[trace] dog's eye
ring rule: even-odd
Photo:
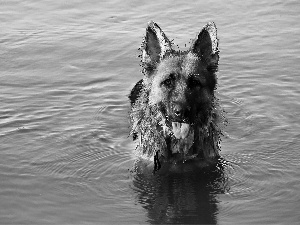
[[[188,81],[188,85],[192,88],[197,87],[201,87],[202,85],[200,81],[201,80],[199,80],[195,78],[190,78]]]
[[[171,73],[167,79],[162,82],[162,86],[163,85],[169,88],[172,87],[175,81],[175,74]]]
[[[169,87],[172,85],[173,81],[169,78],[162,82],[163,85]]]

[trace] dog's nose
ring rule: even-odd
[[[182,110],[177,110],[174,112],[175,116],[176,116],[180,118],[184,115],[183,114]]]
[[[188,110],[184,108],[180,107],[176,107],[174,110],[174,115],[177,120],[183,120],[187,119]]]

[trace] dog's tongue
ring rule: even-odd
[[[184,139],[188,136],[190,128],[190,125],[186,123],[174,122],[172,122],[172,129],[174,136],[178,139]]]

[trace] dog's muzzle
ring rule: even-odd
[[[184,121],[172,121],[168,120],[171,118],[165,118],[160,122],[161,128],[162,126],[164,136],[167,137],[171,137],[171,152],[174,153],[181,153],[188,154],[190,149],[193,144],[194,140],[194,126]]]
[[[177,139],[184,139],[189,135],[191,128],[190,121],[189,123],[188,117],[190,109],[185,106],[179,105],[180,104],[175,104],[172,108],[173,115],[171,120],[172,122],[172,131],[174,135]]]

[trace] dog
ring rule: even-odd
[[[162,30],[154,21],[150,21],[147,26],[145,36],[141,46],[141,62],[143,78],[135,84],[129,95],[131,107],[130,113],[131,131],[134,140],[138,140],[137,150],[140,155],[154,160],[154,170],[158,170],[163,162],[184,162],[197,159],[210,164],[215,162],[219,158],[221,130],[219,126],[220,118],[219,105],[215,93],[217,82],[216,73],[218,69],[219,56],[217,32],[216,25],[212,22],[207,23],[197,35],[193,41],[189,50],[185,51],[174,50],[173,45]]]

